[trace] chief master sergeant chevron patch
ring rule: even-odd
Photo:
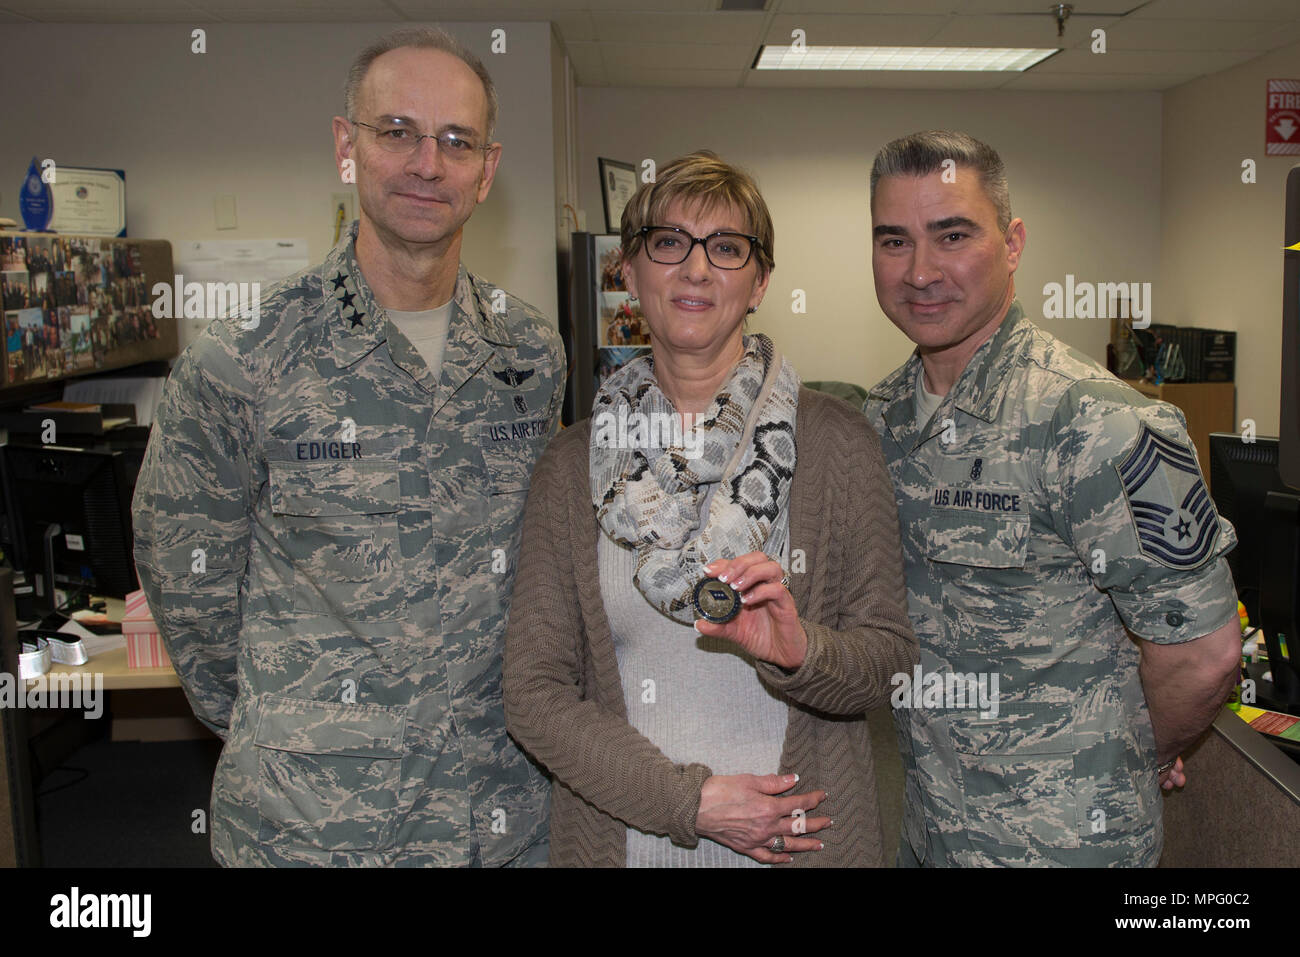
[[[1135,445],[1123,462],[1116,467],[1126,494],[1140,549],[1143,553],[1169,567],[1188,568],[1200,565],[1211,553],[1219,534],[1219,520],[1200,474],[1194,455],[1188,446],[1158,433],[1144,423]]]

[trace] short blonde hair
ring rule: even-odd
[[[639,232],[644,226],[660,225],[669,208],[675,201],[707,211],[730,207],[741,213],[745,221],[744,231],[759,238],[753,254],[763,276],[774,268],[774,233],[770,212],[753,178],[742,170],[723,161],[712,151],[700,150],[674,160],[658,171],[655,181],[642,184],[624,208],[620,233],[624,260],[629,261],[641,251],[643,239]]]

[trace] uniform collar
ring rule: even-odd
[[[359,221],[353,221],[346,234],[325,258],[321,271],[323,298],[330,310],[327,323],[336,361],[341,369],[352,365],[389,339],[391,327],[385,310],[377,302],[356,260],[355,245]],[[457,343],[458,352],[480,353],[490,346],[518,344],[506,321],[505,295],[473,276],[460,263],[452,302],[448,341]]]
[[[1024,317],[1022,306],[1014,299],[994,335],[978,349],[944,400],[940,408],[949,403],[969,414],[985,421],[992,421],[997,417],[1008,387],[1008,374],[1027,346],[1033,327]],[[913,449],[921,437],[915,422],[915,390],[921,363],[919,352],[915,350],[908,361],[871,390],[867,399],[883,403],[882,418],[892,437],[904,448]],[[941,432],[941,416],[936,416],[931,434]]]
[[[953,388],[954,404],[964,412],[988,422],[995,421],[1009,387],[1009,374],[1027,348],[1033,327],[1025,318],[1018,300],[1013,300],[994,335],[977,350]]]
[[[915,349],[906,363],[869,390],[867,402],[875,401],[882,403],[882,416],[884,423],[894,440],[905,449],[911,449],[916,443],[918,432],[915,422],[915,393],[917,373],[921,363],[919,353]]]

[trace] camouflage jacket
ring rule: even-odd
[[[376,303],[354,258],[355,226],[322,264],[273,285],[262,298],[258,320],[215,320],[178,360],[165,390],[134,498],[135,553],[141,584],[196,715],[225,739],[212,794],[212,853],[222,864],[449,865],[545,859],[547,782],[506,736],[501,693],[501,656],[526,491],[535,460],[558,427],[566,363],[559,336],[535,309],[459,269],[444,360],[439,379]]]
[[[1154,736],[1138,672],[1139,650],[1124,628],[1151,642],[1178,643],[1210,634],[1235,617],[1236,597],[1223,554],[1236,543],[1232,526],[1217,515],[1204,486],[1180,410],[1141,396],[1083,355],[1035,327],[1014,302],[995,335],[978,350],[924,429],[917,430],[914,400],[918,354],[871,390],[863,409],[880,435],[899,505],[910,613],[920,644],[921,673],[896,692],[895,715],[904,762],[906,793],[904,836],[924,865],[1155,865],[1163,846]],[[991,708],[971,704],[979,681],[998,696]]]

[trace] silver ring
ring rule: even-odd
[[[790,579],[789,575],[784,575],[781,579],[780,584],[789,591],[790,583]]]
[[[771,850],[776,853],[783,853],[785,850],[785,839],[783,835],[778,835],[773,840],[771,844]]]

